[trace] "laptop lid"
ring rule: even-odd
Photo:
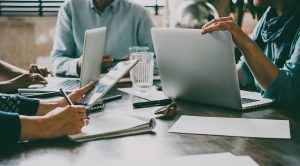
[[[101,69],[102,57],[104,55],[105,51],[106,28],[104,27],[100,28],[98,28],[87,30],[86,29],[83,51],[83,61],[81,69],[80,83],[80,87],[82,87],[86,85],[91,82],[98,81],[100,77],[101,73]]]
[[[152,28],[152,35],[160,72],[162,85],[164,91],[167,96],[173,98],[186,100],[236,109],[242,109],[241,101],[234,54],[234,47],[230,33],[226,31],[213,32],[213,33],[202,35],[199,29],[180,29],[158,28]]]

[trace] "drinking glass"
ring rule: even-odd
[[[142,52],[148,52],[149,48],[149,47],[135,46],[131,47],[129,47],[129,55],[133,54],[131,53]]]
[[[138,62],[134,68],[130,71],[130,76],[132,81],[133,87],[137,92],[142,93],[147,93],[152,88],[153,84],[153,80],[154,60],[154,53],[148,52],[135,52],[130,55],[130,60],[138,59]]]

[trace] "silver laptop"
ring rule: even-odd
[[[163,90],[168,97],[224,107],[239,110],[252,108],[267,105],[273,102],[272,100],[262,98],[259,93],[244,91],[240,91],[234,55],[234,45],[230,33],[226,31],[214,32],[206,35],[202,35],[199,29],[180,29],[152,28],[152,36],[155,50],[158,62]]]
[[[48,84],[44,87],[36,88],[39,86],[32,86],[28,88],[22,89],[18,89],[18,93],[40,93],[57,91],[61,88],[68,92],[72,92],[79,87],[82,87],[86,85],[91,82],[98,81],[100,77],[101,71],[101,67],[102,57],[104,54],[105,47],[106,27],[101,27],[103,28],[99,28],[87,30],[86,29],[83,50],[83,61],[81,69],[81,74],[80,79],[76,78],[65,78],[49,77],[47,78]]]

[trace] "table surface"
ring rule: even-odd
[[[148,133],[109,139],[99,140],[82,143],[75,143],[63,138],[51,140],[33,141],[21,144],[15,149],[8,149],[5,153],[0,155],[0,165],[86,165],[104,162],[108,160],[123,159],[159,159],[169,157],[192,155],[225,152],[230,152],[236,155],[249,155],[260,165],[300,165],[300,114],[298,109],[285,109],[272,106],[244,112],[231,110],[181,101],[177,102],[178,108],[178,113],[175,118],[168,120],[163,120],[157,119],[157,125],[153,132]],[[224,117],[289,120],[290,121],[291,139],[275,139],[253,138],[201,135],[168,133],[168,129],[172,126],[181,115],[192,115],[214,117]],[[128,111],[132,114],[153,116],[153,110],[146,111],[132,110],[132,102],[138,98],[118,91],[114,88],[109,94],[122,94],[124,99],[107,104],[104,112],[99,114],[103,114],[118,111]],[[125,87],[129,85],[121,84],[117,87]],[[97,117],[97,114],[92,115]]]

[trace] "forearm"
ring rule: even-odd
[[[64,107],[66,104],[65,103],[61,101],[57,101],[57,102],[55,101],[51,102],[41,101],[38,108],[36,115],[38,116],[42,116],[55,109],[59,107]]]
[[[240,86],[241,85],[245,85],[249,82],[248,79],[247,75],[241,66],[237,66],[237,72]]]
[[[267,91],[268,89],[276,79],[279,74],[279,70],[268,58],[258,46],[249,38],[249,40],[244,42],[247,43],[241,46],[240,47],[240,48],[244,56],[246,62],[248,66],[256,80],[264,91]]]
[[[29,72],[25,70],[10,64],[0,60],[0,71],[1,71],[0,75],[1,75],[3,79],[8,80],[16,77],[23,74],[27,73]]]
[[[16,91],[16,89],[12,83],[8,80],[9,81],[4,81],[0,82],[0,93],[10,93]]]
[[[39,139],[43,137],[43,132],[48,129],[42,127],[43,125],[43,117],[37,116],[25,116],[21,115],[20,118],[21,129],[20,132],[20,140],[30,140]]]

